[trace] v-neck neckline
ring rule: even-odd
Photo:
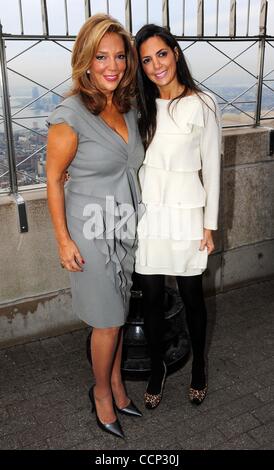
[[[107,128],[115,135],[121,140],[123,144],[127,146],[129,145],[130,137],[130,127],[127,118],[127,113],[124,113],[123,115],[127,129],[128,137],[128,141],[126,142],[122,136],[118,132],[108,125],[106,121],[99,115],[97,115],[97,116],[106,128]]]

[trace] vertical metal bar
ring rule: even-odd
[[[220,262],[220,292],[224,291],[225,266],[225,243],[227,239],[225,223],[222,223],[220,229],[220,248],[221,252],[220,257],[221,257]],[[226,186],[224,167],[224,147],[222,144],[221,158],[221,162],[220,183],[220,193],[225,195],[224,190]],[[221,205],[220,209],[222,214],[224,213],[225,196],[223,197],[222,197],[220,201]]]
[[[132,15],[131,0],[125,0],[125,21],[127,30],[131,32],[132,34]]]
[[[42,20],[43,34],[46,36],[50,35],[49,34],[48,15],[47,12],[47,1],[45,0],[41,0],[41,6]]]
[[[234,37],[236,34],[236,0],[231,0],[230,7],[230,12],[229,31],[229,35],[230,37]]]
[[[265,47],[267,16],[267,12],[268,2],[265,0],[261,0],[260,14],[259,27],[259,34],[261,37],[259,41],[258,66],[257,94],[257,99],[255,117],[255,124],[256,126],[260,125],[261,110],[262,100],[263,87],[264,71],[265,51]]]
[[[149,4],[148,0],[146,0],[146,22],[148,25],[149,21]]]
[[[259,40],[258,61],[258,68],[257,89],[256,107],[255,116],[255,126],[259,126],[260,124],[261,110],[262,99],[263,85],[264,67],[265,51],[265,36],[261,36],[263,37]]]
[[[182,23],[183,27],[182,32],[182,36],[184,36],[185,32],[185,0],[183,0],[183,16]]]
[[[22,0],[19,0],[19,7],[20,23],[21,35],[25,34],[24,33],[23,15],[22,4]]]
[[[87,20],[91,15],[91,11],[90,0],[85,0],[85,19]]]
[[[197,36],[202,37],[204,34],[204,0],[198,0],[197,9]]]
[[[162,0],[162,23],[165,28],[170,29],[169,16],[169,0]]]
[[[5,43],[2,34],[2,26],[0,22],[0,52],[1,74],[2,95],[4,119],[4,125],[7,145],[7,149],[9,166],[9,173],[10,185],[11,193],[15,194],[18,190],[18,186],[16,170],[16,161],[15,150],[12,127],[12,123],[10,103],[9,96],[8,77],[6,61],[5,47]]]
[[[259,35],[266,35],[267,16],[267,10],[268,4],[267,0],[261,0],[260,12],[259,29]]]
[[[216,5],[216,31],[215,36],[218,36],[218,32],[219,20],[219,0],[217,0]]]
[[[65,17],[65,26],[66,34],[68,37],[69,33],[68,17],[68,15],[67,0],[64,0]]]
[[[70,35],[69,34],[68,21],[68,5],[67,0],[64,0],[65,17],[66,32],[66,36]]]
[[[249,30],[250,16],[250,0],[248,0],[247,15],[247,25],[246,36],[250,35],[249,34]]]
[[[109,0],[106,0],[107,13],[108,15],[110,11]]]

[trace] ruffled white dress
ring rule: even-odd
[[[153,139],[147,150],[144,162],[139,171],[139,177],[142,193],[142,201],[145,207],[145,212],[138,225],[138,246],[136,254],[136,272],[142,274],[158,274],[188,276],[201,274],[206,268],[208,256],[206,247],[203,251],[199,250],[204,228],[217,230],[220,182],[220,115],[215,98],[210,93],[200,93],[200,97],[193,95],[177,100],[170,105],[170,100],[157,99],[157,129]]]

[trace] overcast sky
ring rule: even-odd
[[[36,80],[50,86],[70,75],[70,53],[55,44],[44,41],[22,56],[9,63],[10,67],[15,69],[26,75],[30,75]],[[205,78],[214,70],[227,62],[226,58],[206,44],[199,42],[185,52],[194,76],[200,80]],[[3,27],[4,33],[20,34],[20,26],[18,0],[0,0],[0,17]],[[22,0],[24,27],[25,34],[42,34],[40,0]],[[50,34],[60,35],[65,34],[64,0],[47,0]],[[84,13],[84,0],[67,0],[68,8],[69,34],[76,35],[85,20]],[[182,0],[170,0],[170,19],[171,31],[176,34],[182,34]],[[216,22],[216,6],[217,0],[205,0],[205,35],[215,34]],[[134,33],[147,21],[146,14],[146,0],[132,0],[133,24]],[[186,14],[185,35],[196,35],[196,18],[197,0],[186,0]],[[224,35],[228,33],[230,0],[219,0],[219,34]],[[249,0],[237,0],[237,35],[246,35],[247,6]],[[251,7],[250,14],[250,26],[249,35],[254,35],[258,34],[259,14],[261,0],[250,0]],[[149,22],[162,23],[162,0],[149,0]],[[241,83],[250,83],[250,76],[231,64],[225,70],[226,76]],[[240,59],[243,65],[256,74],[257,64],[257,47],[255,46]],[[124,23],[125,19],[124,10],[124,0],[109,0],[111,14]],[[21,41],[7,41],[7,58],[9,59],[32,43]],[[228,55],[235,55],[246,48],[250,43],[243,43],[227,42],[220,46]],[[268,34],[274,35],[274,0],[268,0],[269,6],[269,15]],[[106,11],[107,0],[91,0],[92,13]],[[266,53],[266,67],[273,68],[273,48],[268,47]],[[24,79],[15,77],[13,73],[13,85],[24,86]],[[65,42],[66,47],[72,48],[72,43]],[[222,80],[222,74],[216,77],[217,82]],[[182,42],[183,49],[190,43]],[[270,77],[274,79],[274,74]]]

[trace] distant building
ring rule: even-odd
[[[39,90],[37,86],[33,86],[35,87],[32,87],[32,99],[34,100],[38,98],[39,96]],[[31,105],[31,109],[38,110],[42,109],[41,102],[42,101],[38,100]]]
[[[60,97],[57,95],[53,93],[52,93],[51,97],[51,101],[54,106],[58,105],[61,101],[62,100],[61,97]]]

